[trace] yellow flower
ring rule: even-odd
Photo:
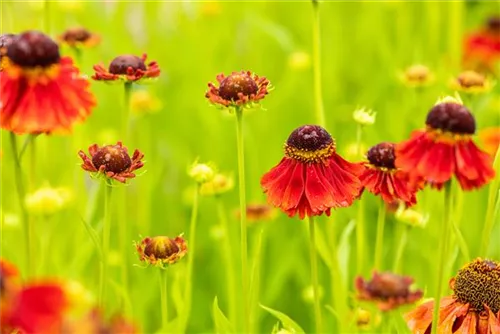
[[[192,178],[199,184],[201,184],[212,181],[215,175],[215,168],[212,167],[211,164],[199,163],[195,161],[188,171],[188,175]]]
[[[429,220],[429,214],[423,214],[413,209],[405,208],[405,204],[400,204],[395,214],[396,219],[401,222],[414,227],[419,227],[424,228]]]
[[[426,86],[430,84],[434,81],[434,76],[427,66],[420,64],[410,65],[404,72],[399,73],[399,78],[402,83],[409,87],[421,87]]]
[[[48,186],[45,186],[26,196],[25,201],[26,207],[32,214],[50,215],[54,214],[61,210],[68,202],[70,198],[70,194],[69,190],[62,188],[52,188]]]
[[[232,177],[221,173],[217,173],[211,181],[206,182],[202,184],[200,190],[200,194],[204,196],[210,196],[219,195],[223,193],[227,192],[233,189],[234,185],[234,181]]]
[[[484,75],[480,73],[473,71],[468,71],[460,73],[457,77],[450,80],[450,88],[459,91],[467,93],[474,94],[486,93],[491,91],[493,85],[491,81]]]
[[[131,111],[137,114],[148,114],[155,113],[162,109],[162,105],[161,101],[147,90],[137,90],[132,93],[130,99],[130,105]]]
[[[364,126],[367,125],[373,125],[375,122],[376,116],[376,112],[370,109],[367,109],[364,107],[356,109],[353,113],[353,119],[359,124]]]
[[[300,71],[303,70],[310,68],[311,62],[311,61],[309,53],[302,51],[294,51],[289,55],[288,60],[288,64],[291,69]]]

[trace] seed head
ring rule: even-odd
[[[16,64],[23,67],[38,67],[36,66],[46,67],[58,63],[60,59],[59,48],[57,44],[53,40],[43,33],[36,31],[27,31],[17,36],[7,48],[7,55],[10,60]]]

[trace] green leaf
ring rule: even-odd
[[[215,324],[215,332],[219,334],[234,333],[234,329],[231,323],[220,309],[218,305],[218,301],[217,297],[215,297],[212,310],[214,322]]]
[[[330,256],[331,251],[329,248],[325,238],[325,234],[323,233],[317,233],[316,236],[316,243],[315,243],[317,251],[322,259],[328,267],[329,269],[333,269],[331,267],[331,258],[330,260],[331,254]]]
[[[94,244],[94,245],[98,252],[99,259],[103,262],[103,252],[101,247],[101,243],[99,237],[93,227],[84,219],[80,216],[82,222],[84,226],[87,233],[91,239]]]
[[[283,326],[286,330],[293,331],[294,333],[301,334],[305,333],[305,331],[293,320],[285,314],[283,313],[260,304],[262,308],[270,313],[281,321]]]
[[[354,230],[355,225],[355,221],[352,219],[344,229],[340,237],[338,248],[338,260],[340,268],[349,268],[349,262],[350,244],[349,240],[351,235]],[[342,277],[344,282],[348,282],[347,278],[348,270],[342,270]]]

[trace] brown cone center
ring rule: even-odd
[[[245,96],[249,96],[258,92],[258,86],[254,79],[246,73],[233,73],[221,81],[219,89],[219,94],[223,99],[233,101],[238,100],[240,92]]]
[[[126,149],[117,145],[109,145],[101,148],[96,153],[92,158],[92,162],[97,169],[104,165],[106,167],[103,169],[107,172],[112,172],[116,174],[124,171],[130,167],[132,162],[130,157]]]
[[[395,144],[387,142],[384,142],[371,147],[367,153],[367,158],[371,164],[377,167],[381,167],[391,169],[395,169]]]
[[[141,70],[146,71],[146,66],[144,62],[141,58],[134,55],[124,55],[114,58],[109,67],[109,73],[120,75],[121,74],[127,74],[127,70],[130,66],[134,71]]]
[[[475,134],[475,119],[469,110],[463,105],[456,103],[441,103],[434,106],[428,114],[427,117],[426,124],[432,128],[437,129],[455,134]]]
[[[178,253],[180,249],[173,239],[168,237],[160,236],[156,237],[150,239],[145,248],[144,253],[148,256],[153,256],[157,259],[166,259],[174,254]]]
[[[43,33],[36,31],[27,31],[17,36],[7,47],[7,55],[10,60],[16,64],[23,67],[38,67],[36,66],[46,67],[59,62],[60,57],[58,45],[51,39]]]
[[[500,263],[492,261],[477,259],[460,270],[452,282],[452,287],[458,300],[464,303],[469,303],[472,308],[478,312],[484,311],[484,305],[487,305],[495,315],[500,309]]]

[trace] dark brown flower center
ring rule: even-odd
[[[475,119],[468,109],[463,105],[456,103],[446,102],[448,103],[441,103],[434,106],[430,111],[427,116],[426,124],[434,129],[438,129],[455,134],[475,134]]]
[[[297,149],[308,151],[316,151],[324,148],[333,143],[333,139],[329,133],[323,128],[319,126],[315,125],[304,125],[294,130],[290,135],[287,141],[287,145]]]
[[[495,315],[500,309],[500,263],[487,260],[477,259],[460,270],[452,282],[452,286],[454,293],[458,300],[464,303],[469,303],[472,308],[478,312],[484,311],[484,305],[487,305]]]
[[[379,298],[386,299],[392,297],[406,297],[409,293],[409,283],[404,277],[388,272],[383,273],[374,275],[373,279],[367,284],[366,289],[373,295]]]
[[[98,150],[92,158],[92,162],[97,169],[104,165],[105,166],[104,171],[108,172],[112,172],[116,174],[124,171],[130,167],[132,162],[130,157],[126,149],[117,145],[107,145]]]
[[[7,47],[12,43],[16,36],[16,35],[8,33],[6,34],[1,34],[0,37],[0,57],[1,57],[6,54],[7,51]]]
[[[258,92],[258,86],[254,79],[246,73],[233,73],[221,81],[219,89],[219,94],[223,99],[228,100],[234,101],[239,99],[239,92],[245,96],[249,96]]]
[[[483,87],[485,83],[485,77],[479,73],[478,73],[474,71],[465,71],[458,76],[457,80],[461,86],[465,88],[474,87]]]
[[[490,31],[497,34],[500,34],[500,16],[493,16],[488,19],[487,26]]]
[[[47,67],[60,61],[59,47],[55,42],[43,33],[36,31],[27,31],[17,36],[7,48],[7,55],[10,60],[16,64],[23,67],[38,67],[36,66]]]
[[[62,37],[64,41],[69,42],[67,43],[83,42],[87,41],[91,36],[91,33],[87,30],[83,28],[72,28],[70,29],[69,29],[64,33]]]
[[[367,158],[370,163],[371,164],[377,167],[381,167],[391,169],[395,169],[395,143],[384,142],[371,147],[367,153]]]
[[[180,251],[180,249],[174,240],[168,237],[162,236],[158,236],[156,237],[150,238],[146,241],[146,245],[144,250],[144,254],[148,256],[152,256],[158,259],[166,259]]]
[[[130,66],[134,71],[141,70],[146,71],[146,66],[144,62],[141,58],[134,55],[122,55],[114,58],[109,67],[109,72],[113,74],[127,74],[127,70]]]

